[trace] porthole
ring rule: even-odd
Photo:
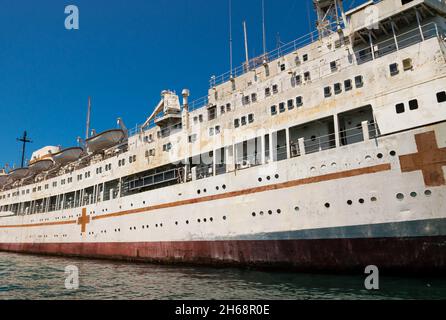
[[[226,216],[223,216],[223,220],[226,220]]]
[[[216,190],[218,191],[219,190],[219,186],[216,186]]]
[[[204,217],[203,222],[207,222],[207,219],[205,218]]]
[[[269,180],[272,178],[269,176],[266,177],[268,181]]]
[[[326,202],[324,206],[327,208],[331,207],[330,206],[330,203],[327,202],[327,204]]]
[[[262,178],[258,178],[258,181],[261,182],[262,182]]]
[[[392,156],[395,156],[396,154],[396,153],[393,149],[392,152],[391,150],[389,154]]]
[[[376,202],[377,200],[377,198],[373,196],[373,198],[372,196],[370,200],[373,202]]]
[[[294,209],[296,212],[300,210],[300,209],[297,205]]]
[[[206,193],[207,192],[206,188],[202,190],[204,191],[202,192]]]
[[[146,225],[146,229],[150,228],[149,227],[149,225]]]
[[[178,225],[178,221],[177,222],[176,220],[175,225]]]
[[[352,205],[353,201],[352,203],[352,200],[348,200],[347,203],[348,205]]]
[[[189,222],[190,221],[186,220],[186,224],[189,224]]]
[[[279,174],[276,174],[275,177],[277,180],[279,178]]]
[[[268,210],[268,214],[271,215],[272,214],[272,210]]]
[[[429,190],[427,190],[423,193],[427,196],[431,196],[432,192]]]
[[[363,204],[364,203],[364,199],[360,198],[359,201],[360,204]]]
[[[281,209],[277,209],[277,213],[280,214],[281,213]]]
[[[264,215],[264,212],[262,211],[261,210],[259,214],[262,216]]]
[[[382,153],[378,153],[377,156],[380,160],[381,159],[383,158],[383,154]]]
[[[417,193],[415,192],[411,192],[410,195],[411,197],[415,198],[417,195]]]
[[[210,219],[211,223],[213,220],[212,216]]]
[[[199,219],[197,219],[197,222],[200,223],[202,221]]]
[[[222,188],[225,189],[226,189],[226,185],[222,185]]]
[[[161,222],[160,227],[163,227],[163,224]]]
[[[256,215],[256,213],[254,212],[252,212],[252,216],[255,217]]]
[[[396,196],[397,199],[399,200],[403,200],[404,199],[404,195],[402,193],[398,193]]]
[[[157,227],[158,227],[158,224],[154,225]]]
[[[202,192],[199,190],[197,190],[197,194],[200,194]]]

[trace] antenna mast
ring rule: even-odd
[[[233,57],[232,38],[232,2],[233,1],[229,0],[229,40],[230,58],[230,76],[231,80],[233,76],[232,71],[233,73]]]
[[[23,136],[21,138],[17,138],[17,141],[19,141],[23,143],[22,148],[21,164],[21,168],[25,167],[24,166],[24,160],[26,147],[26,143],[32,143],[32,142],[29,138],[28,140],[27,131],[24,131]]]
[[[86,139],[90,138],[89,137],[90,124],[91,108],[91,99],[92,98],[88,97],[88,108],[87,113],[86,130]]]
[[[244,35],[245,49],[246,65],[246,69],[248,72],[249,68],[249,60],[248,47],[247,30],[246,25],[246,21],[243,21]]]
[[[262,24],[263,42],[263,55],[265,59],[266,53],[266,39],[265,22],[265,9],[264,0],[262,0]]]

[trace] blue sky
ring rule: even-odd
[[[7,163],[19,165],[21,146],[16,140],[26,128],[34,143],[28,145],[27,159],[33,150],[49,145],[61,145],[65,147],[76,145],[76,136],[84,136],[88,95],[92,97],[92,127],[99,131],[116,127],[116,118],[121,117],[129,128],[145,120],[159,100],[161,91],[165,89],[176,90],[179,94],[183,88],[190,88],[192,100],[204,96],[207,92],[210,76],[229,71],[228,35],[228,0],[74,0],[70,1],[52,0],[28,1],[18,0],[0,0],[0,139],[1,145],[0,168]],[[282,42],[287,42],[309,32],[307,2],[314,27],[314,14],[308,0],[265,0],[267,28],[267,47],[274,50],[278,33]],[[234,64],[239,65],[244,58],[242,20],[247,19],[249,50],[251,56],[262,53],[261,0],[232,0],[233,21]],[[64,28],[65,6],[72,4],[78,6],[80,13],[80,29],[68,31]]]

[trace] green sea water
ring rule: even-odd
[[[168,266],[105,261],[13,254],[0,252],[0,299],[355,299],[446,299],[446,278],[412,277],[379,277],[379,290],[366,290],[364,286],[365,275],[348,276],[255,271],[241,269]],[[76,266],[79,276],[79,285],[77,289],[67,289],[65,285],[67,275],[64,270],[68,266]]]

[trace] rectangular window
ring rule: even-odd
[[[348,91],[352,89],[352,81],[349,79],[348,79],[344,81],[344,85],[345,91]]]
[[[395,108],[397,114],[403,113],[405,112],[405,108],[404,103],[400,103],[396,105]]]
[[[271,95],[271,91],[270,88],[265,88],[265,97],[269,97]]]
[[[249,104],[250,102],[250,97],[248,96],[244,96],[242,99],[242,104],[245,105]]]
[[[191,143],[195,142],[197,139],[197,134],[193,134],[188,137],[188,142]]]
[[[215,126],[215,133],[216,135],[220,133],[221,131],[220,126],[216,125],[218,126]]]
[[[356,88],[360,88],[363,87],[363,76],[361,75],[355,77],[355,82]]]
[[[281,113],[285,112],[285,103],[281,102],[283,103],[279,103],[279,112]]]
[[[220,109],[220,113],[223,114],[224,114],[226,110],[225,111],[225,106],[221,106]]]
[[[303,105],[303,100],[302,96],[298,96],[297,98],[296,96],[296,106],[299,107]]]
[[[291,99],[287,101],[287,106],[289,110],[293,109],[294,107],[294,103],[293,99]]]
[[[240,126],[240,120],[238,119],[234,119],[234,127],[237,128]]]
[[[295,81],[296,85],[298,85],[302,84],[302,80],[301,75],[296,75],[295,77]]]
[[[254,114],[249,114],[248,117],[248,122],[250,123],[254,122]]]
[[[241,124],[242,126],[247,124],[246,120],[246,116],[243,116],[241,119]]]
[[[331,96],[331,87],[328,86],[324,88],[324,97],[326,97],[326,98]]]
[[[257,102],[257,95],[258,94],[255,93],[251,94],[251,101],[254,102],[252,103]]]
[[[203,115],[201,114],[198,116],[199,122],[203,122]]]
[[[334,86],[334,90],[335,94],[340,94],[342,92],[342,88],[341,83],[335,83]]]
[[[414,110],[418,109],[418,103],[417,99],[412,99],[414,100],[410,100],[409,103],[409,108],[410,110]]]
[[[337,63],[336,61],[332,61],[331,63],[330,61],[330,66],[331,72],[333,72],[337,71]]]
[[[277,85],[273,85],[272,89],[273,87],[273,93],[276,94],[278,93],[278,86]]]
[[[390,75],[393,76],[397,75],[399,72],[398,68],[398,64],[396,63],[392,63],[394,64],[390,64],[389,67],[390,71]]]
[[[304,54],[303,57],[303,61],[308,61],[308,54]]]
[[[437,97],[437,101],[438,103],[442,103],[446,101],[446,92],[444,91],[440,92],[439,91],[436,95]]]
[[[311,80],[311,76],[309,71],[308,71],[304,73],[304,80],[306,81],[310,81]]]
[[[231,111],[231,103],[227,103],[229,104],[226,104],[226,110],[227,112]]]
[[[274,106],[271,106],[271,115],[276,115],[277,113],[277,108],[274,104]]]
[[[212,127],[210,128],[209,129],[209,136],[213,136],[214,134],[214,128]]]
[[[281,64],[280,66],[280,70],[283,71],[285,71],[286,67],[285,64]]]
[[[212,106],[212,107],[208,109],[208,120],[212,120],[216,118],[217,114],[217,111],[216,106]]]

